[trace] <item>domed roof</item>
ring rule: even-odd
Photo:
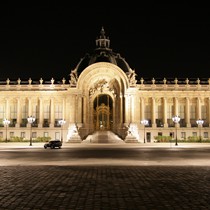
[[[129,70],[131,70],[128,64],[125,60],[125,59],[121,57],[119,53],[114,53],[110,47],[110,42],[109,38],[105,36],[105,32],[103,26],[100,32],[100,36],[96,39],[96,49],[91,54],[87,54],[82,58],[73,71],[77,73],[77,75],[78,75],[88,66],[98,62],[108,62],[118,66],[120,68],[126,73],[131,71]]]

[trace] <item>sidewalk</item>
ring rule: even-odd
[[[0,174],[1,179],[0,186],[0,209],[3,210],[50,210],[144,210],[200,210],[206,210],[210,209],[209,191],[210,167],[174,166],[114,166],[34,166],[21,166],[11,167],[1,167]]]

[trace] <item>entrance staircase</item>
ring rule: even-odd
[[[120,143],[124,144],[125,142],[118,136],[111,131],[98,131],[94,132],[91,136],[90,134],[86,139],[81,142],[84,143],[100,143],[104,144],[109,143]]]

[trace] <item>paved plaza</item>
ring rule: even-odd
[[[161,210],[165,209],[172,210],[192,209],[196,210],[203,209],[205,210],[210,209],[210,166],[206,165],[162,165],[114,165],[110,164],[102,165],[29,165],[17,165],[4,165],[0,166],[0,210],[17,210],[21,209],[26,210],[43,210],[47,209],[54,210],[136,210]]]

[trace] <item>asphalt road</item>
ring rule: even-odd
[[[197,166],[195,165],[204,166],[210,166],[210,146],[193,146],[187,145],[173,146],[168,144],[155,146],[136,145],[96,144],[82,145],[84,144],[74,145],[66,145],[61,148],[63,149],[44,149],[42,145],[39,144],[34,146],[21,145],[15,146],[10,145],[2,146],[0,144],[0,166],[17,165],[88,165],[115,165],[126,166],[131,165],[135,166],[150,165],[174,165]]]

